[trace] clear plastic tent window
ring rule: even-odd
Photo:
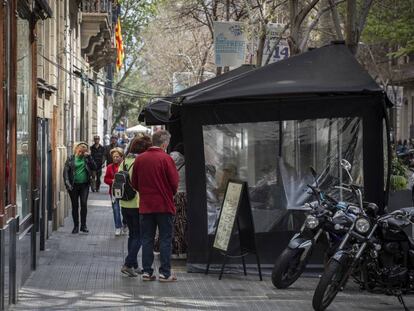
[[[206,171],[206,182],[209,234],[214,232],[228,179],[237,179],[248,182],[250,197],[256,232],[264,232],[294,230],[302,223],[293,221],[294,215],[302,212],[305,203],[315,200],[308,192],[307,184],[314,184],[315,180],[310,171],[311,166],[317,171],[320,188],[340,200],[349,200],[348,194],[334,188],[350,181],[349,177],[340,165],[341,159],[347,159],[352,165],[351,173],[355,183],[363,185],[362,119],[358,118],[338,118],[336,119],[322,119],[210,125],[203,126],[204,147]]]

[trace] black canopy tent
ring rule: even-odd
[[[157,99],[151,102],[144,108],[139,117],[139,121],[145,121],[146,125],[159,125],[172,123],[176,119],[171,117],[171,105],[176,100],[183,97],[193,95],[210,87],[218,85],[225,81],[229,81],[236,77],[254,69],[254,65],[244,65],[233,70],[211,79],[207,80],[166,97]]]
[[[334,153],[329,146],[327,151],[338,156],[350,154],[355,158],[361,156],[363,178],[359,179],[364,185],[365,199],[376,203],[382,208],[386,205],[384,174],[384,122],[388,101],[382,90],[360,65],[343,44],[333,44],[251,71],[203,88],[195,93],[184,95],[177,109],[185,148],[186,165],[188,234],[188,261],[190,265],[206,262],[211,234],[208,207],[212,194],[216,193],[219,185],[209,192],[211,176],[217,177],[217,167],[220,161],[230,163],[229,168],[223,169],[220,174],[222,181],[230,176],[247,177],[257,183],[252,191],[260,191],[273,180],[280,184],[284,174],[295,164],[285,166],[281,147],[285,148],[285,154],[302,149],[301,153],[312,152],[316,154],[316,161],[320,160],[311,145],[304,143],[311,131],[318,148],[325,148],[327,136],[331,140],[334,131],[337,138]],[[280,230],[272,225],[271,229],[267,229],[257,234],[258,249],[265,263],[271,263],[286,245],[292,233],[290,225],[284,226]],[[260,161],[267,165],[267,171],[275,169],[269,162],[279,162],[276,176],[257,179],[264,169],[256,164]],[[266,222],[273,214],[265,206],[260,206],[258,215]],[[221,148],[224,152],[216,166],[210,165],[208,157],[215,157]],[[277,205],[281,197],[267,193],[267,204]],[[283,184],[281,192],[285,198],[290,188]],[[289,132],[291,144],[284,142]],[[307,159],[300,159],[297,163],[302,165]],[[277,144],[270,145],[273,139],[278,139]],[[268,188],[273,192],[280,188]],[[287,217],[286,223],[290,224],[291,219]],[[244,166],[237,166],[243,160]],[[298,188],[304,184],[294,184]],[[212,142],[211,147],[205,143]],[[346,153],[350,147],[353,151]]]

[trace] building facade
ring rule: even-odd
[[[65,160],[72,152],[73,143],[80,140],[91,142],[94,135],[105,136],[111,128],[110,114],[112,101],[111,83],[116,54],[114,46],[114,25],[117,10],[112,0],[5,0],[0,6],[0,76],[3,84],[0,90],[0,151],[2,159],[0,168],[0,310],[6,309],[18,300],[18,291],[36,267],[39,252],[45,249],[46,240],[52,232],[61,226],[70,209],[70,201],[63,183],[62,173]]]
[[[400,94],[395,101],[394,114],[395,118],[394,122],[395,126],[395,134],[396,140],[414,140],[414,55],[406,56],[406,61],[398,66],[394,71],[395,79],[394,77],[393,82],[397,87],[393,88],[399,91],[394,92]],[[401,100],[398,100],[399,96]]]

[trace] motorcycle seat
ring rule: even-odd
[[[388,226],[394,229],[398,229],[402,230],[403,228],[408,226],[411,223],[406,219],[407,218],[403,219],[390,218],[385,221],[388,223]]]

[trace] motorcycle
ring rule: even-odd
[[[317,311],[325,310],[335,298],[338,292],[342,290],[351,276],[361,288],[369,291],[378,290],[384,294],[397,296],[406,311],[408,310],[404,302],[402,295],[414,290],[414,241],[404,232],[405,228],[413,223],[414,215],[414,208],[404,208],[382,216],[377,216],[378,208],[375,204],[370,203],[367,208],[367,215],[357,217],[334,255],[330,260],[318,284],[313,297],[313,308]]]
[[[286,248],[277,259],[274,265],[271,278],[273,284],[276,288],[283,289],[288,287],[294,283],[300,276],[303,272],[320,237],[325,233],[329,244],[328,250],[327,254],[333,254],[346,233],[348,228],[353,222],[355,217],[361,212],[362,206],[362,193],[355,191],[349,186],[335,187],[344,190],[354,192],[358,197],[360,203],[360,207],[344,202],[339,202],[319,189],[315,170],[311,168],[312,174],[315,180],[316,187],[309,185],[308,186],[317,200],[317,202],[305,204],[305,208],[309,209],[309,213],[299,232],[294,235]],[[350,166],[349,162],[345,161],[340,164],[349,174]]]

